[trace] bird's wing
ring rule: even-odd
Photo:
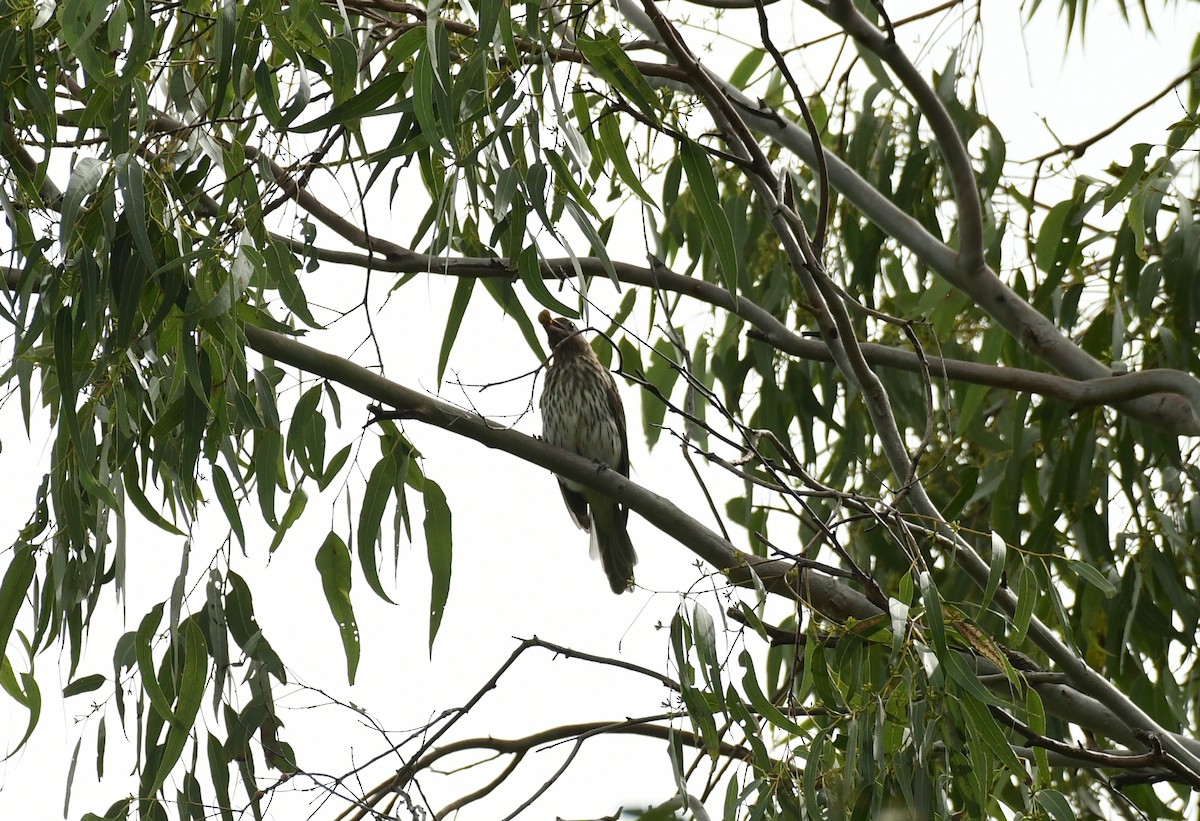
[[[610,390],[606,392],[610,411],[616,421],[621,441],[621,452],[616,468],[625,478],[629,476],[630,468],[627,429],[623,405],[615,380],[611,372],[608,372]],[[623,528],[628,519],[628,508],[623,505],[617,505],[616,517]]]
[[[591,520],[589,515],[588,504],[583,494],[570,488],[563,482],[559,480],[559,484],[563,499],[573,521],[581,530],[591,530]]]
[[[607,393],[607,397],[610,411],[618,426],[621,442],[621,451],[618,463],[615,467],[622,475],[629,477],[629,458],[628,441],[625,415],[621,398],[617,388],[616,382],[610,371],[609,373],[610,389]]]

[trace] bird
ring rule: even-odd
[[[629,477],[629,456],[626,423],[622,401],[612,374],[599,360],[586,339],[568,318],[552,316],[545,309],[538,314],[552,350],[539,403],[542,416],[544,441],[589,459]],[[560,476],[558,481],[565,504],[575,524],[590,533],[591,556],[600,558],[612,591],[618,595],[632,588],[637,557],[627,531],[628,508],[596,491]]]

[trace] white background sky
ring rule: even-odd
[[[268,565],[263,557],[271,535],[244,510],[252,549],[232,566],[250,581],[263,631],[299,681],[358,705],[399,737],[470,697],[517,645],[511,637],[535,635],[591,653],[613,655],[670,673],[666,625],[678,604],[678,590],[694,583],[693,555],[634,516],[629,528],[640,557],[637,591],[613,597],[600,567],[587,559],[587,539],[569,520],[551,476],[512,457],[412,422],[404,430],[426,457],[426,473],[443,485],[454,513],[455,555],[451,596],[431,662],[426,647],[429,580],[420,532],[420,500],[413,496],[418,543],[403,547],[394,580],[396,607],[379,602],[356,571],[353,599],[362,636],[362,661],[354,688],[346,686],[343,655],[312,558],[331,525],[347,534],[345,496],[333,513],[314,496],[304,517]],[[1065,27],[1050,3],[1023,32],[1016,3],[989,4],[985,14],[982,65],[985,108],[1009,141],[1009,159],[1029,158],[1054,145],[1040,118],[1048,118],[1061,140],[1075,142],[1104,127],[1181,73],[1200,22],[1200,4],[1185,4],[1175,17],[1151,4],[1156,36],[1121,24],[1113,3],[1098,3],[1084,42],[1063,59]],[[95,784],[96,717],[80,724],[94,698],[111,694],[111,687],[62,702],[68,661],[45,653],[35,663],[44,703],[40,726],[28,746],[0,767],[0,818],[60,818],[69,752],[83,734],[70,817],[104,808],[137,787],[109,701],[107,779]],[[614,719],[660,712],[666,691],[644,679],[532,651],[446,740],[477,735],[516,736],[568,722]],[[665,802],[674,793],[664,744],[647,740],[596,739],[588,743],[565,778],[525,814],[527,818],[599,817],[627,805]],[[488,384],[537,366],[512,322],[498,315],[480,288],[456,346],[441,396],[503,420],[520,415],[531,392],[529,381],[480,393],[458,391],[448,380]],[[438,345],[453,283],[422,277],[391,296],[378,323],[389,378],[434,392]],[[141,526],[130,532],[129,595],[118,609],[106,593],[80,673],[112,674],[112,642],[166,596],[180,565],[181,540]],[[345,708],[326,706],[319,695],[290,686],[276,688],[285,739],[295,745],[305,769],[337,775],[386,747]],[[0,410],[0,489],[9,503],[0,512],[0,544],[12,541],[31,508],[34,490],[48,466],[50,439],[43,419],[27,443],[15,401]],[[635,480],[667,496],[703,522],[712,518],[674,447],[661,447],[652,458],[645,451],[636,391],[624,385]],[[1128,163],[1131,142],[1166,140],[1166,127],[1184,115],[1180,103],[1172,95],[1091,151],[1079,166],[1096,175],[1112,161]],[[530,755],[510,785],[460,817],[490,820],[511,811],[559,764],[568,747]],[[362,289],[362,273],[326,267],[309,277],[310,301],[345,304]],[[204,579],[208,559],[227,531],[215,502],[196,528],[189,579]],[[299,818],[316,809],[321,793],[299,778],[279,793],[273,817]],[[470,774],[421,781],[434,809],[484,783],[485,777]],[[365,400],[341,389],[344,430],[331,430],[328,454],[360,435]],[[946,49],[960,43],[964,28],[945,23],[916,41],[936,55],[925,67],[944,65]],[[362,479],[379,455],[373,432],[361,439],[350,496],[356,521]],[[308,338],[311,344],[345,355],[353,351],[360,329],[340,328]],[[372,231],[404,242],[415,226],[376,209]],[[26,713],[6,700],[0,714],[10,745],[24,733]],[[643,259],[640,234],[615,241],[614,258]],[[806,10],[796,18],[797,42],[825,32]],[[620,298],[602,281],[591,294],[608,311]],[[516,422],[519,429],[534,434],[541,423],[533,412]],[[897,20],[927,4],[890,3]],[[14,638],[7,652],[19,671],[27,662]],[[400,764],[394,758],[366,778],[371,785]],[[904,29],[899,37],[914,55],[914,30]],[[377,274],[376,306],[391,281]],[[373,354],[363,348],[352,358],[371,365]],[[715,615],[722,605],[710,594],[704,603]],[[202,602],[202,581],[189,601]]]

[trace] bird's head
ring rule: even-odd
[[[569,344],[588,347],[588,344],[572,321],[564,317],[552,317],[548,310],[542,310],[538,315],[538,320],[545,330],[552,349],[557,349],[561,343],[570,341]]]

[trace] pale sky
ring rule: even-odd
[[[411,496],[417,542],[401,547],[397,575],[389,581],[398,605],[380,603],[357,572],[352,597],[363,640],[357,685],[347,687],[343,654],[312,559],[330,525],[347,535],[346,495],[317,497],[269,564],[263,559],[271,534],[243,509],[252,551],[232,564],[251,583],[259,623],[295,679],[362,707],[397,739],[469,698],[517,646],[513,638],[533,635],[586,652],[611,655],[671,673],[666,625],[680,602],[676,592],[697,581],[693,555],[633,515],[629,529],[640,556],[637,591],[620,597],[611,595],[600,566],[587,558],[587,536],[572,526],[551,475],[511,457],[417,423],[405,423],[405,432],[426,457],[425,472],[444,487],[454,514],[455,556],[451,595],[431,662],[426,651],[429,581],[416,495]],[[1028,158],[1052,146],[1042,116],[1065,142],[1087,137],[1157,91],[1182,70],[1200,21],[1200,5],[1184,4],[1174,20],[1151,3],[1158,37],[1129,32],[1108,5],[1093,14],[1085,43],[1063,61],[1063,29],[1048,3],[1022,35],[1016,4],[989,4],[981,48],[985,107],[1009,142],[1009,159]],[[95,784],[96,717],[80,722],[94,699],[111,694],[111,681],[100,691],[62,701],[69,660],[46,653],[35,660],[44,703],[40,725],[26,748],[0,767],[0,818],[60,818],[69,753],[83,733],[70,817],[103,810],[137,786],[110,700],[106,781]],[[659,713],[667,692],[645,679],[531,651],[446,741],[477,735],[517,736],[565,723]],[[665,745],[655,741],[603,738],[589,741],[566,775],[524,817],[587,817],[611,814],[618,805],[660,804],[674,794]],[[536,411],[518,419],[533,389],[528,379],[484,392],[459,390],[450,382],[489,383],[518,375],[537,366],[512,321],[500,317],[480,287],[456,345],[440,395],[534,434],[540,430]],[[389,378],[434,392],[437,352],[453,282],[421,277],[390,297],[377,324]],[[145,527],[130,527],[128,597],[118,611],[107,592],[79,673],[112,675],[111,648],[118,634],[134,628],[148,609],[167,596],[182,559],[182,540]],[[338,774],[386,749],[385,741],[346,708],[327,705],[319,694],[290,686],[275,690],[287,739],[309,771]],[[26,443],[16,401],[0,410],[4,436],[0,480],[8,504],[0,514],[0,542],[10,542],[25,522],[39,476],[48,469],[49,439],[43,418]],[[678,452],[666,439],[652,457],[645,450],[636,390],[623,384],[635,480],[666,496],[704,522],[712,519]],[[1181,105],[1170,96],[1090,152],[1080,166],[1096,176],[1112,161],[1127,163],[1131,142],[1165,140],[1165,128],[1183,115]],[[493,819],[511,811],[559,765],[570,746],[530,755],[510,782],[459,816],[464,819]],[[192,605],[202,601],[206,565],[227,531],[215,501],[195,530],[189,576]],[[361,288],[361,271],[339,272],[327,266],[305,280],[312,303],[346,304]],[[302,777],[278,791],[271,818],[301,818],[316,810],[323,793]],[[455,778],[425,778],[421,783],[433,809],[489,780],[468,772]],[[329,453],[360,436],[366,400],[342,389],[343,430],[330,429]],[[374,434],[363,436],[352,475],[350,517],[356,521],[362,478],[379,455]],[[362,328],[339,328],[307,337],[309,343],[343,355],[352,353]],[[404,242],[413,232],[405,218],[375,210],[373,230]],[[940,68],[962,31],[947,24],[929,46],[937,56],[921,65]],[[28,716],[6,700],[0,714],[12,743],[22,735]],[[643,259],[640,235],[617,238],[612,255],[637,263]],[[590,295],[609,311],[620,300],[609,285],[597,281]],[[394,758],[368,772],[368,787],[400,764]],[[380,306],[391,280],[376,273],[373,305]],[[14,637],[7,653],[19,671],[28,664]],[[699,598],[719,622],[723,601],[710,594]],[[374,353],[363,347],[352,358],[369,366]],[[889,5],[896,19],[916,5]],[[328,230],[317,242],[333,248]],[[709,807],[719,818],[720,795]],[[275,774],[263,770],[260,787]]]

